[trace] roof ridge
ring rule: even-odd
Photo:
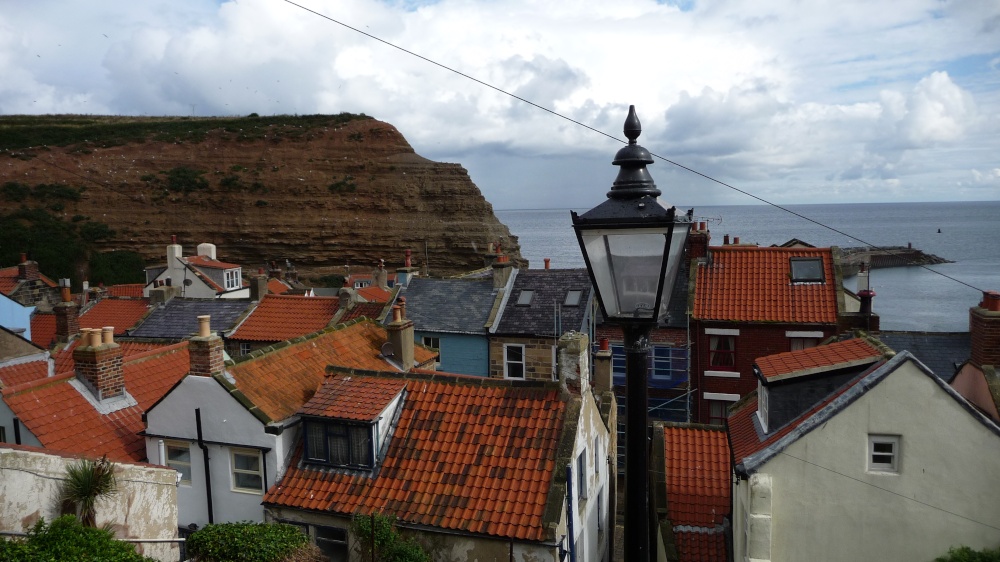
[[[333,365],[327,365],[326,370],[326,375],[339,374],[366,376],[376,378],[393,378],[417,381],[423,381],[440,382],[450,384],[466,384],[488,388],[506,388],[522,390],[559,391],[560,383],[553,381],[499,379],[474,375],[467,375],[455,373],[420,371],[397,372],[363,369]]]
[[[305,342],[319,337],[328,333],[343,330],[361,322],[369,322],[377,327],[381,326],[372,320],[362,316],[343,323],[339,323],[333,326],[329,326],[313,332],[271,344],[255,350],[248,354],[232,359],[226,361],[226,365],[232,366],[264,356],[270,353],[289,346]]]
[[[27,391],[41,388],[67,380],[75,378],[75,371],[68,371],[63,373],[59,373],[51,376],[0,389],[0,393],[4,396],[15,396]]]

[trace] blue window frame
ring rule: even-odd
[[[653,388],[670,388],[687,380],[688,360],[688,349],[681,347],[673,347],[653,344],[650,348],[649,358],[648,385]],[[617,345],[611,344],[613,384],[617,386],[624,386],[626,382],[626,358],[623,345]]]

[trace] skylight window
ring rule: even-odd
[[[824,282],[823,267],[823,262],[821,258],[813,258],[790,258],[791,278],[792,283],[820,283]]]
[[[519,295],[516,305],[519,306],[530,306],[533,297],[534,291],[532,290],[522,290]]]
[[[579,306],[582,296],[582,290],[569,290],[566,295],[563,305],[566,306]]]

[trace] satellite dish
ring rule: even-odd
[[[381,347],[380,352],[383,357],[392,357],[394,354],[393,347],[391,342],[385,342]]]
[[[193,280],[189,278],[185,279],[184,278],[183,284],[186,286],[190,286],[193,284]]]

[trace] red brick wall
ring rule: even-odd
[[[70,337],[77,334],[80,330],[78,312],[78,306],[74,303],[67,303],[63,302],[53,307],[56,318],[56,336],[58,341],[64,343],[68,341]]]
[[[971,341],[971,362],[979,367],[986,365],[1000,365],[1000,312],[989,311],[981,307],[975,307],[970,309],[969,321]]]
[[[791,339],[786,336],[786,331],[821,331],[826,338],[837,332],[834,325],[757,324],[708,322],[691,321],[691,334],[693,347],[691,365],[691,380],[696,392],[694,403],[693,420],[700,423],[709,423],[709,401],[703,398],[704,392],[736,394],[742,397],[757,389],[757,380],[753,373],[753,363],[760,357],[790,351]],[[705,328],[738,329],[740,334],[735,337],[735,366],[729,369],[740,373],[739,378],[707,377],[703,374],[707,370],[728,370],[721,368],[709,367],[710,341],[711,335],[705,333]]]
[[[119,396],[124,393],[124,380],[122,362],[122,348],[117,344],[112,343],[95,347],[79,346],[75,349],[73,355],[77,377],[84,381],[91,389],[95,391],[99,400]]]
[[[224,368],[223,342],[222,338],[215,336],[211,336],[207,338],[196,337],[189,340],[190,374],[198,376],[210,376],[215,373],[221,372]]]

